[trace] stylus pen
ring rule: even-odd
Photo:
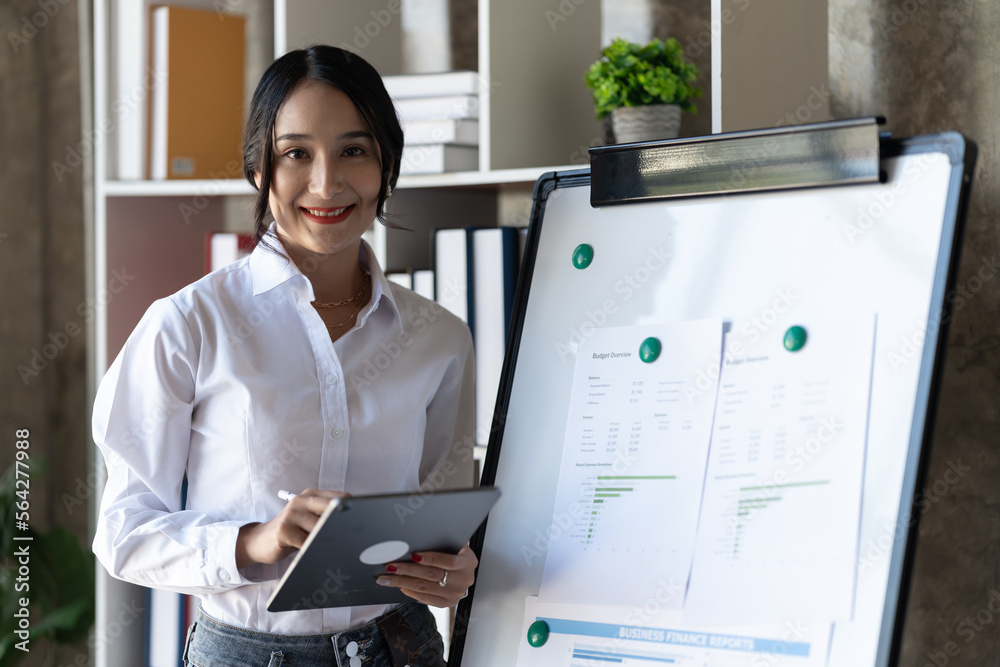
[[[279,490],[277,495],[281,499],[285,500],[286,502],[292,499],[297,496],[297,494],[289,491],[283,490]]]

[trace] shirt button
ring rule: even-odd
[[[362,662],[361,658],[357,656],[350,657],[350,667],[361,667],[363,663]]]
[[[325,382],[330,385],[334,385],[337,384],[338,380],[337,376],[331,373],[332,374],[328,374],[325,378]]]
[[[343,429],[339,428],[334,428],[331,432],[332,437],[336,439],[340,439],[344,436],[344,432]]]
[[[219,572],[220,578],[224,581],[229,581],[230,577],[230,576],[228,572],[224,570],[220,570]]]
[[[345,647],[345,651],[348,657],[353,657],[357,655],[359,648],[357,642],[352,641]]]

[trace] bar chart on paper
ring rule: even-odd
[[[802,350],[790,351],[783,345],[783,330],[767,331],[740,354],[727,356],[720,375],[717,412],[713,428],[698,535],[685,605],[690,618],[709,623],[744,623],[799,618],[808,623],[851,619],[857,550],[876,316],[871,312],[808,320],[809,342]]]
[[[615,641],[589,641],[583,636],[570,644],[568,667],[605,667],[610,664],[626,667],[654,667],[668,665],[675,667],[753,667],[757,665],[815,665],[822,662],[810,658],[811,646],[803,642],[784,642],[752,637],[734,637],[692,632],[652,629],[649,633],[666,637],[671,634],[693,640],[709,639],[718,641],[716,645],[659,645],[654,641],[643,647],[641,641],[627,641],[619,638]],[[742,647],[726,648],[719,640],[723,639],[735,642],[742,642]],[[596,625],[600,624],[574,623],[579,626]]]
[[[605,667],[610,664],[619,665],[623,667],[654,667],[658,665],[671,665],[675,667],[754,667],[754,665],[774,665],[779,664],[774,655],[765,653],[749,656],[744,653],[735,653],[728,655],[722,650],[700,650],[694,647],[687,647],[684,652],[667,650],[653,651],[636,648],[607,648],[597,644],[577,643],[572,646],[572,657],[568,667]],[[782,655],[781,657],[787,662],[790,656]],[[805,659],[797,661],[805,664]],[[800,647],[791,647],[794,651]],[[807,657],[797,655],[793,657]]]
[[[719,555],[729,555],[732,560],[739,559],[741,543],[746,540],[746,530],[753,521],[764,514],[777,512],[779,507],[808,508],[813,506],[813,500],[810,496],[811,487],[829,485],[830,479],[819,480],[782,484],[739,487],[738,491],[730,496],[731,504],[727,511],[722,512],[722,519],[733,528],[720,536]]]
[[[685,663],[684,657],[678,654],[660,654],[634,649],[614,649],[604,648],[595,644],[574,644],[573,649],[571,667],[597,667],[612,663],[628,667],[635,667],[667,664],[676,665]]]
[[[553,518],[562,525],[568,516],[572,526],[568,539],[552,540],[546,556],[539,596],[548,601],[580,604],[637,605],[659,586],[682,590],[688,575],[697,525],[697,512],[672,512],[675,507],[696,507],[699,501],[708,453],[714,404],[714,386],[693,400],[683,395],[682,386],[698,375],[701,360],[717,357],[722,343],[722,320],[706,320],[678,324],[599,329],[578,348]],[[638,350],[653,339],[662,352],[642,358]],[[634,528],[635,517],[644,517],[650,528],[637,534]],[[681,605],[683,595],[675,595],[670,604]],[[578,586],[579,581],[591,582],[587,587]]]
[[[634,476],[624,475],[620,476],[597,476],[583,483],[580,489],[581,498],[590,499],[589,509],[584,503],[584,511],[578,520],[574,534],[580,542],[583,550],[592,550],[613,552],[643,550],[645,545],[624,529],[628,524],[628,519],[649,508],[649,503],[662,498],[670,483],[676,479],[675,475]]]

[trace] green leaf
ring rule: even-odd
[[[649,104],[678,104],[685,112],[696,109],[689,99],[701,95],[701,90],[691,85],[697,79],[698,71],[695,65],[685,60],[682,46],[676,39],[670,38],[666,42],[656,39],[645,45],[635,44],[619,37],[601,51],[601,58],[590,66],[584,76],[585,84],[592,90],[596,117],[600,119],[610,114],[613,109],[624,106],[637,106]]]
[[[92,615],[92,611],[88,606],[87,600],[79,599],[45,615],[40,621],[32,625],[30,633],[33,638],[47,635],[54,632],[67,633],[74,633],[79,626],[88,619],[88,614]],[[90,623],[87,623],[84,633],[89,629]]]
[[[11,633],[0,638],[0,667],[13,667],[29,654],[15,648],[15,643],[20,640]]]

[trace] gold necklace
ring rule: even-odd
[[[370,274],[366,273],[363,276],[362,285],[358,292],[353,296],[347,299],[341,301],[321,302],[313,301],[312,305],[317,308],[329,309],[349,304],[358,300],[365,292],[368,286],[370,279]]]
[[[357,316],[361,310],[362,304],[358,303],[352,310],[351,314],[339,323],[332,325],[324,325],[329,329],[336,329],[341,327],[346,324]]]

